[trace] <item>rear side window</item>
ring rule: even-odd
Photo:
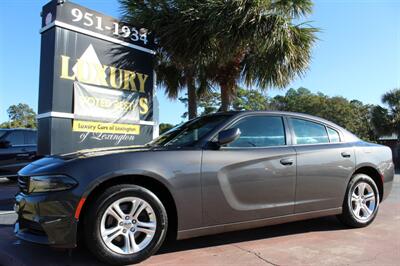
[[[327,129],[329,137],[331,143],[335,143],[340,142],[340,138],[339,133],[335,130],[331,128],[327,127]]]
[[[251,117],[246,117],[240,120],[229,128],[239,128],[241,132],[240,137],[235,141],[228,145],[228,147],[264,147],[286,145],[285,132],[283,122],[281,117],[269,116],[249,116]]]
[[[24,145],[24,135],[22,131],[15,131],[11,132],[7,135],[6,140],[9,141],[12,146],[17,145]]]
[[[294,139],[295,144],[310,144],[329,143],[329,138],[326,130],[324,125],[301,119],[290,118],[290,120],[295,134]]]

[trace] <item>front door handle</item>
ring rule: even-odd
[[[347,152],[343,152],[342,151],[341,156],[345,158],[350,158],[351,156],[351,154]]]
[[[280,162],[282,165],[292,165],[294,161],[292,158],[284,158],[286,159],[281,159]]]

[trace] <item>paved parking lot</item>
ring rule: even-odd
[[[366,228],[358,229],[348,229],[344,227],[333,217],[323,218],[244,231],[168,243],[154,256],[141,265],[383,265],[400,265],[400,176],[398,175],[391,195],[381,206],[378,216],[373,224]],[[13,237],[11,226],[0,226],[0,264],[6,265],[101,265],[86,250],[81,248],[72,251],[55,249],[23,242]]]

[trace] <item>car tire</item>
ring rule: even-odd
[[[377,186],[374,180],[369,176],[365,174],[355,174],[351,179],[349,183],[346,191],[345,198],[343,204],[343,209],[342,214],[338,215],[338,219],[345,225],[350,227],[359,228],[367,226],[372,223],[376,216],[379,208],[379,201],[380,203],[379,192]]]
[[[165,238],[168,226],[168,222],[167,213],[162,203],[153,192],[143,187],[129,184],[127,185],[119,185],[108,188],[88,207],[88,211],[84,218],[84,225],[85,241],[88,248],[98,259],[108,264],[117,265],[122,265],[139,263],[152,255],[159,249]]]

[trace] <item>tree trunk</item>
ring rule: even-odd
[[[187,86],[188,92],[188,113],[189,119],[192,119],[197,117],[197,100],[196,89],[193,79],[189,79],[188,82]]]
[[[220,83],[221,97],[221,105],[219,111],[225,112],[229,110],[230,102],[230,90],[227,85],[226,83]]]
[[[230,104],[232,100],[236,97],[236,80],[240,74],[240,64],[243,59],[245,55],[245,51],[239,51],[236,56],[233,60],[220,67],[217,71],[217,77],[216,79],[220,86],[221,94],[221,106],[219,111],[229,111]]]

